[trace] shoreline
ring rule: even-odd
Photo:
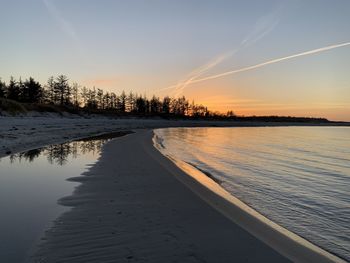
[[[202,171],[193,165],[166,155],[165,156],[170,160],[180,169],[186,173],[187,177],[177,176],[178,180],[182,182],[202,199],[234,223],[240,226],[260,240],[268,245],[289,259],[294,262],[336,262],[343,263],[347,261],[312,243],[304,238],[294,233],[272,221],[255,210],[222,188],[219,183]],[[155,147],[161,152],[160,148],[155,140],[153,140]]]
[[[97,163],[81,176],[71,179],[81,183],[70,196],[61,199],[59,203],[72,209],[60,216],[55,222],[53,227],[45,233],[45,238],[30,262],[108,262],[113,260],[119,262],[167,262],[172,260],[180,262],[230,262],[234,261],[255,262],[290,262],[286,258],[225,217],[205,202],[175,177],[174,173],[181,176],[188,176],[153,146],[152,141],[153,131],[145,130],[114,139],[106,144]]]
[[[190,167],[189,163],[184,165],[177,161],[163,155],[152,143],[153,135],[147,139],[143,138],[142,144],[149,148],[153,148],[159,153],[158,157],[151,149],[146,150],[148,154],[152,153],[159,164],[167,169],[170,175],[172,175],[187,187],[204,201],[235,224],[249,232],[260,240],[272,247],[281,254],[294,261],[303,262],[345,262],[340,258],[324,250],[268,220],[267,218],[261,220],[260,215],[256,216],[257,212],[250,208],[242,208],[236,201],[232,201],[235,197],[228,193],[222,193],[224,190],[213,181],[200,171],[194,167],[191,169],[200,174],[201,180],[193,176],[193,171],[187,170],[186,165]],[[64,198],[59,202],[65,206],[74,207],[78,204],[74,201],[77,188],[71,197]],[[89,171],[78,177],[74,177],[71,181],[83,183],[90,181],[86,176],[91,172]],[[277,236],[268,238],[263,237],[272,233]],[[151,132],[148,128],[147,131],[137,131],[137,133],[147,133]],[[248,215],[241,214],[237,216],[233,213],[242,212],[248,214]],[[212,182],[202,182],[203,177]],[[242,220],[255,221],[252,223],[242,221]],[[201,196],[204,194],[208,194],[212,197]],[[102,156],[100,157],[95,165],[99,163]],[[128,137],[134,134],[129,134],[123,137]],[[55,225],[61,220],[57,219]],[[172,164],[166,164],[166,160]],[[47,262],[45,261],[33,261],[36,262]],[[144,141],[149,139],[149,143]],[[223,203],[228,201],[228,205]],[[237,208],[232,208],[233,204]],[[266,231],[266,225],[269,230]],[[218,191],[217,187],[221,188]]]
[[[42,260],[33,262],[51,262],[59,259],[72,260],[76,249],[80,251],[78,263],[90,260],[93,253],[88,248],[94,244],[88,241],[96,239],[110,231],[113,235],[117,234],[116,226],[111,226],[112,221],[117,221],[125,213],[129,213],[128,217],[133,217],[135,222],[121,220],[122,224],[122,237],[114,239],[110,243],[101,240],[100,249],[104,247],[114,247],[118,252],[104,255],[107,261],[114,259],[125,260],[129,262],[145,261],[149,259],[153,262],[163,262],[169,259],[168,244],[159,241],[159,236],[151,237],[157,232],[167,233],[165,240],[176,237],[172,249],[178,251],[181,255],[175,256],[182,262],[192,262],[185,254],[189,253],[198,259],[208,257],[206,250],[213,251],[218,248],[225,258],[213,259],[208,262],[222,262],[245,259],[249,262],[260,262],[266,260],[273,262],[291,261],[304,262],[346,262],[341,259],[318,247],[272,222],[238,200],[201,172],[188,164],[183,163],[165,156],[155,147],[153,130],[146,130],[127,135],[113,140],[106,144],[99,159],[93,167],[82,176],[71,179],[82,184],[75,189],[73,195],[60,200],[60,204],[72,207],[69,211],[58,218],[53,228],[48,231],[45,238],[34,258]],[[121,172],[123,179],[114,178],[116,165],[108,162],[113,156],[123,159],[118,161],[119,165],[124,162],[123,168],[128,166],[136,149],[139,153],[137,160],[140,164],[125,170]],[[92,210],[90,202],[95,202],[97,197],[97,203],[106,202],[108,206],[119,203],[126,211],[117,211],[116,215],[106,210],[105,204]],[[107,226],[97,226],[93,223],[83,228],[81,232],[74,227],[76,223],[85,224],[92,220],[95,213],[104,215],[99,217],[99,222],[108,221]],[[132,208],[137,202],[137,209],[142,209],[143,203],[153,206],[157,209],[149,215],[147,211],[135,212]],[[174,211],[170,217],[160,218],[164,211],[176,208],[181,220],[174,221]],[[145,224],[137,220],[139,215],[149,220],[148,224],[139,230],[135,230],[139,224]],[[119,250],[124,241],[128,244],[129,250],[134,252],[128,254]],[[208,249],[191,251],[193,245],[200,241],[202,248],[204,244]],[[167,194],[171,195],[171,205],[167,207],[167,202],[159,202]],[[200,225],[201,229],[191,233],[194,222],[202,221]],[[163,179],[172,180],[171,184],[167,183],[165,189],[161,189]],[[117,182],[122,182],[119,189],[115,189],[110,185]],[[158,177],[154,178],[155,169],[167,178]],[[192,215],[191,209],[198,209],[201,216]],[[189,224],[185,230],[178,231],[182,223]],[[202,231],[209,233],[210,241],[203,236]],[[128,146],[132,149],[125,151],[116,148]],[[188,247],[182,245],[189,242],[189,236],[193,244]],[[174,184],[181,189],[181,194],[174,190]],[[146,193],[145,187],[154,189],[152,193]],[[108,195],[104,196],[101,189],[108,190]],[[148,242],[135,241],[143,238],[149,239]],[[153,242],[159,243],[157,249],[153,245],[149,246]],[[120,151],[129,156],[126,161]],[[129,178],[137,172],[139,178]],[[129,190],[123,190],[122,185],[127,185]],[[68,242],[66,246],[60,245],[62,241]],[[139,159],[140,154],[149,160]],[[152,200],[149,204],[148,195],[152,195]],[[87,233],[91,228],[95,229],[93,233]],[[253,251],[258,255],[252,255],[247,251]],[[98,252],[96,262],[101,259]],[[154,258],[154,253],[159,253],[159,249],[161,253]],[[150,178],[143,179],[139,182],[141,176]],[[223,221],[219,224],[215,224],[216,220]],[[78,240],[83,241],[84,245],[79,244]],[[162,245],[168,248],[163,251]],[[178,242],[182,244],[180,251]],[[139,199],[139,194],[145,198]],[[79,240],[83,235],[85,240]],[[245,243],[241,239],[250,241]],[[212,240],[214,234],[216,241]],[[68,243],[73,238],[73,243]],[[155,219],[157,223],[151,223]],[[98,181],[98,186],[94,185]],[[185,207],[185,211],[180,211]]]
[[[0,117],[0,158],[12,154],[42,147],[51,144],[58,144],[74,140],[97,135],[119,131],[128,131],[136,129],[148,129],[178,127],[277,127],[300,126],[316,126],[323,127],[350,126],[350,123],[340,123],[342,124],[333,123],[324,124],[300,123],[242,121],[215,121],[193,120],[175,120],[153,119],[142,119],[128,118],[113,119],[98,117],[100,118],[93,118],[43,117]]]

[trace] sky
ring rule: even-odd
[[[350,120],[350,0],[344,0],[192,0],[0,0],[0,77],[7,82],[11,76],[25,78],[32,77],[44,84],[50,76],[67,75],[71,81],[85,86],[98,88],[119,93],[123,90],[132,91],[149,96],[185,96],[192,101],[205,104],[212,110],[224,112],[231,109],[238,115],[282,115],[324,117],[334,120]]]

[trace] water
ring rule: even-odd
[[[193,165],[199,169],[208,172],[220,182],[223,188],[271,220],[328,251],[350,261],[350,127],[262,127],[256,128],[250,127],[246,128],[176,128],[155,130],[157,140],[163,153]]]
[[[0,262],[23,262],[27,260],[32,251],[43,236],[44,231],[49,228],[51,223],[62,213],[68,210],[68,208],[58,205],[56,201],[65,196],[70,195],[77,184],[66,180],[71,177],[79,176],[88,167],[97,160],[103,143],[107,141],[108,137],[102,138],[95,138],[50,146],[14,155],[0,159]]]

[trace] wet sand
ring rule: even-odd
[[[31,260],[33,262],[288,262],[287,259],[214,209],[195,194],[175,176],[188,176],[152,146],[152,131],[148,130],[118,138],[105,145],[101,157],[91,169],[82,176],[70,179],[82,183],[75,191],[73,195],[60,200],[61,204],[73,208],[57,219],[53,227],[46,234],[41,246]]]

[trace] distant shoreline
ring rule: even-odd
[[[71,140],[114,132],[138,129],[147,129],[177,127],[263,127],[300,126],[350,126],[350,122],[303,123],[293,122],[243,121],[197,120],[169,119],[155,118],[136,118],[132,117],[126,118],[111,118],[93,115],[88,117],[89,118],[71,114],[60,116],[56,114],[50,114],[46,115],[40,114],[30,116],[8,117],[0,116],[0,158],[4,156],[41,147],[46,145],[66,142]]]

